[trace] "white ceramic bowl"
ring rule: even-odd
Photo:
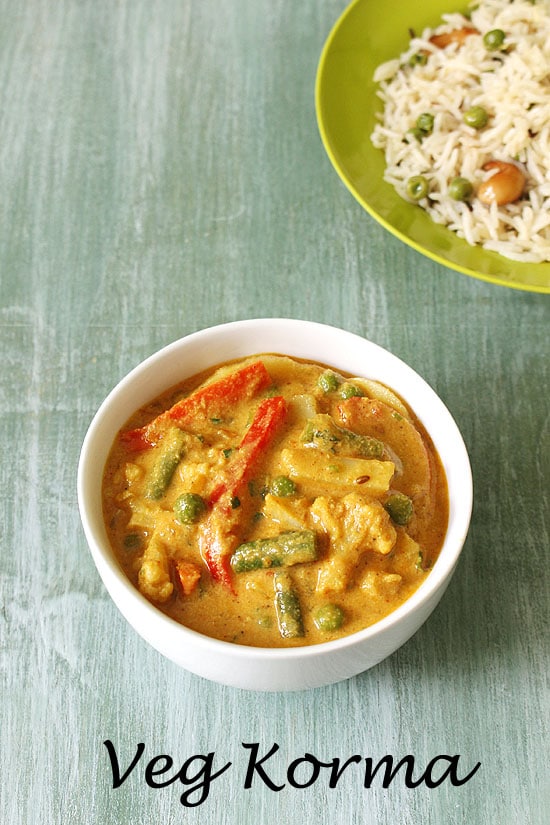
[[[378,664],[407,641],[425,621],[441,599],[457,563],[468,531],[472,505],[472,478],[468,456],[460,433],[447,408],[423,379],[399,359],[378,346],[354,334],[333,327],[310,322],[284,319],[260,319],[234,322],[199,331],[169,345],[140,364],[113,389],[95,415],[83,443],[78,470],[78,500],[83,527],[97,569],[111,597],[131,626],[159,652],[193,673],[230,686],[258,690],[299,690],[325,685],[349,678]],[[224,361],[264,352],[276,352],[329,364],[336,369],[382,381],[397,391],[410,405],[431,436],[441,458],[447,477],[450,499],[449,525],[442,550],[427,579],[408,601],[384,619],[362,631],[336,641],[291,649],[264,649],[218,641],[183,627],[150,604],[127,579],[117,562],[110,545],[102,517],[101,484],[106,459],[117,433],[134,411],[171,386],[200,371]]]

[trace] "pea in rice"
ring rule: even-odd
[[[374,145],[385,152],[386,163],[385,178],[404,199],[420,204],[436,223],[446,225],[469,243],[491,249],[511,259],[534,263],[550,261],[550,0],[481,0],[468,17],[458,13],[444,15],[442,25],[412,37],[406,53],[378,67],[375,74],[384,109],[371,137]],[[485,182],[501,170],[511,171],[521,184],[511,203],[482,203]],[[450,44],[441,48],[437,36],[451,33]],[[468,29],[467,36],[456,38],[455,33]]]

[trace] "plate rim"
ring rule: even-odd
[[[426,248],[408,236],[376,211],[359,192],[338,160],[329,137],[326,123],[323,113],[323,85],[329,56],[335,40],[348,18],[358,6],[371,2],[371,0],[353,0],[344,9],[333,24],[324,42],[318,62],[315,80],[314,97],[317,126],[324,149],[333,167],[341,181],[364,210],[388,232],[419,254],[447,268],[477,280],[518,291],[542,294],[550,294],[550,262],[546,263],[549,270],[549,285],[527,283],[520,283],[517,279],[509,280],[501,276],[487,274],[454,262]],[[448,230],[455,238],[459,238],[452,230]]]

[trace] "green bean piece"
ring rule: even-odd
[[[327,370],[319,376],[318,381],[318,386],[326,393],[332,392],[336,390],[339,385],[339,380],[335,373],[331,371]]]
[[[416,175],[409,178],[406,185],[406,190],[409,197],[414,200],[417,201],[427,196],[429,189],[429,184],[427,179],[421,175]]]
[[[307,422],[300,439],[303,443],[312,445],[326,452],[330,452],[340,456],[371,458],[382,458],[385,448],[383,442],[371,436],[357,434],[352,431],[338,426],[329,415],[319,414]]]
[[[200,495],[193,493],[184,493],[177,498],[173,508],[177,519],[184,524],[189,524],[198,521],[206,509],[206,503]]]
[[[277,618],[279,630],[281,637],[287,639],[298,638],[304,636],[304,629],[300,605],[298,596],[293,586],[289,575],[285,572],[277,572],[274,577],[275,603],[275,610]]]
[[[147,499],[158,500],[165,495],[175,470],[183,456],[186,440],[186,434],[176,426],[168,430],[157,447],[158,455],[147,482],[145,494]]]
[[[244,543],[237,547],[231,557],[230,563],[234,573],[240,573],[276,567],[288,567],[296,564],[315,561],[318,557],[315,533],[309,530],[285,531],[277,535]]]
[[[460,201],[467,201],[471,196],[473,192],[473,185],[469,180],[463,177],[455,177],[449,184],[448,194],[453,200]]]
[[[295,495],[297,489],[294,481],[287,476],[280,476],[272,480],[270,487],[270,492],[277,497],[287,497]]]
[[[488,112],[482,106],[473,106],[464,113],[463,118],[464,122],[469,126],[475,129],[481,129],[486,126],[489,118]]]
[[[316,626],[320,631],[327,632],[332,632],[338,629],[342,626],[345,616],[344,612],[337,604],[329,603],[318,608],[315,612],[313,619]]]
[[[417,119],[416,123],[416,127],[422,131],[423,135],[428,135],[433,132],[434,122],[435,119],[433,114],[427,112],[421,114]]]
[[[411,499],[406,495],[402,493],[393,493],[388,496],[384,505],[392,520],[397,524],[404,527],[409,521],[413,514],[413,504]]]
[[[486,49],[490,51],[496,51],[501,49],[505,40],[505,34],[503,30],[499,29],[494,29],[485,33],[483,37],[483,42]]]
[[[125,535],[123,542],[124,548],[128,550],[134,550],[138,549],[141,545],[142,539],[140,535],[136,533],[129,533]]]

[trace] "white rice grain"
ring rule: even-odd
[[[533,262],[550,261],[550,0],[480,0],[467,20],[460,14],[446,14],[440,27],[426,30],[411,40],[408,50],[399,57],[378,67],[375,74],[384,109],[371,137],[374,146],[384,151],[386,162],[385,179],[408,201],[407,180],[414,175],[424,174],[430,182],[430,195],[419,202],[436,223],[447,226],[472,245],[482,245],[514,260]],[[525,193],[517,202],[504,206],[485,206],[475,196],[475,190],[487,176],[482,168],[489,159],[520,163],[526,177]],[[429,41],[432,35],[455,30],[469,25],[479,33],[467,37],[463,44],[437,48]],[[469,178],[475,188],[470,203],[456,202],[447,194],[450,181],[457,176]],[[434,130],[420,141],[407,142],[405,136],[423,112],[434,114]],[[463,113],[473,106],[482,106],[489,114],[488,125],[479,131],[463,123]],[[483,33],[500,28],[506,33],[503,49],[496,52],[487,50],[483,43]],[[427,52],[427,63],[410,66],[409,59],[420,52]]]

